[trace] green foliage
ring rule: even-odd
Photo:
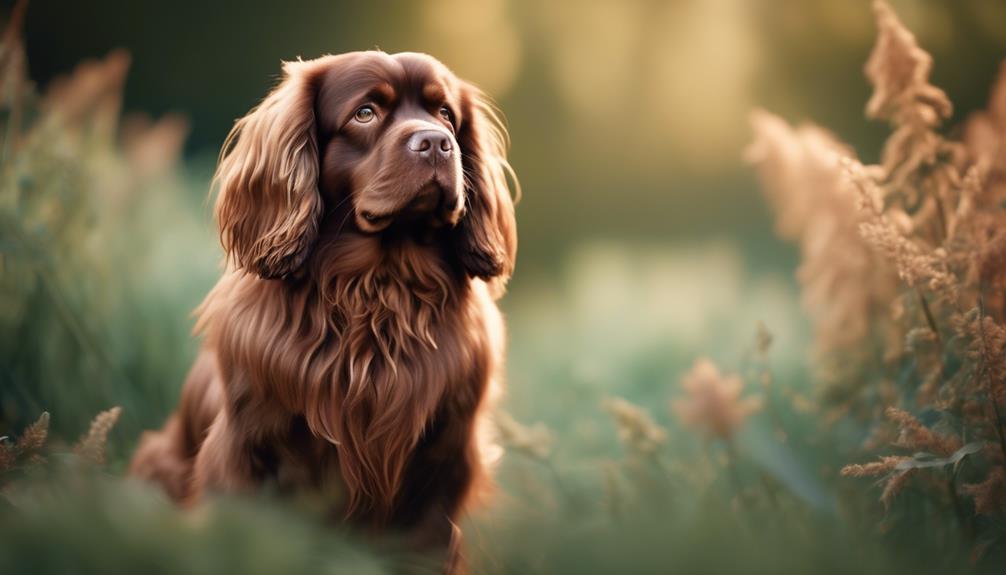
[[[0,514],[0,571],[7,573],[206,573],[246,573],[250,574],[311,573],[366,575],[386,573],[388,560],[381,561],[362,543],[330,529],[321,529],[317,521],[267,502],[219,501],[193,512],[183,512],[145,486],[80,469],[54,473],[55,477],[35,477],[29,490],[18,493],[16,513],[9,510]]]
[[[41,410],[51,411],[56,431],[76,429],[98,411],[117,404],[125,407],[123,432],[131,437],[170,408],[193,347],[187,313],[199,300],[212,279],[218,253],[198,207],[202,194],[190,184],[206,180],[189,176],[175,164],[186,129],[184,121],[169,116],[153,124],[142,118],[127,118],[120,127],[119,103],[129,57],[115,52],[103,61],[85,63],[71,76],[56,84],[44,97],[36,94],[25,78],[23,55],[16,27],[10,27],[0,49],[5,92],[0,102],[4,153],[0,158],[0,295],[0,387],[0,425],[16,429]]]

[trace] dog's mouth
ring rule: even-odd
[[[461,216],[462,208],[455,192],[434,179],[424,184],[405,204],[383,211],[378,209],[360,208],[356,209],[356,221],[359,228],[366,233],[376,233],[395,227],[410,227],[437,228],[456,225]]]

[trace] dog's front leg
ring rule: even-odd
[[[193,503],[209,492],[231,493],[251,490],[254,484],[251,450],[236,433],[225,409],[218,413],[196,458],[193,473],[193,483],[191,494]]]
[[[462,533],[456,522],[475,483],[482,474],[477,448],[471,433],[471,422],[459,417],[443,419],[431,428],[410,464],[405,487],[401,493],[394,523],[406,532],[410,546],[417,551],[439,555],[445,562],[444,572],[450,575],[461,575],[468,572],[463,555]]]
[[[423,555],[426,559],[420,561],[422,568],[417,572],[430,573],[429,557],[443,564],[442,572],[446,575],[466,575],[468,571],[463,552],[463,540],[461,530],[448,514],[447,508],[440,504],[431,504],[427,509],[419,521],[408,528],[406,542],[410,549]]]

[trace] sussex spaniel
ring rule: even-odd
[[[285,63],[283,81],[233,128],[224,146],[215,178],[218,191],[215,211],[227,260],[227,270],[197,311],[197,331],[204,336],[204,346],[184,386],[179,407],[161,430],[145,434],[131,464],[132,474],[158,482],[177,501],[188,504],[211,492],[248,492],[267,485],[279,493],[313,493],[324,497],[334,518],[346,518],[366,528],[403,533],[424,547],[456,548],[456,518],[485,483],[492,450],[484,432],[487,407],[500,373],[504,341],[501,317],[495,302],[513,269],[517,245],[505,131],[485,95],[424,54],[369,51]]]

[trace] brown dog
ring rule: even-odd
[[[204,348],[185,383],[179,407],[161,431],[145,433],[130,467],[133,475],[159,482],[176,501],[192,503],[208,492],[244,492],[268,484],[280,491],[325,495],[334,515],[368,527],[403,532],[422,546],[456,547],[455,519],[487,479],[487,462],[495,451],[483,433],[490,388],[498,381],[504,345],[502,322],[495,302],[513,268],[517,242],[506,157],[506,133],[484,95],[428,55],[360,52],[284,64],[285,78],[261,104],[238,122],[225,143],[215,180],[220,188],[215,210],[229,267],[198,310],[197,331],[205,336]]]

